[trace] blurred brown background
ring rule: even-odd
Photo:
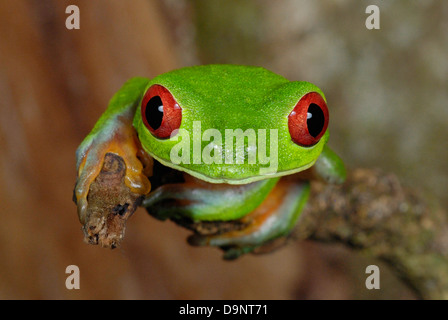
[[[222,262],[220,251],[210,248],[190,248],[185,241],[188,232],[168,222],[158,222],[140,208],[129,221],[125,240],[121,248],[112,251],[84,244],[75,206],[71,199],[75,178],[75,150],[105,109],[110,98],[126,79],[135,76],[151,77],[178,67],[210,63],[227,63],[261,65],[293,80],[306,80],[314,83],[325,91],[331,113],[331,145],[344,159],[349,167],[378,167],[397,173],[406,184],[423,190],[447,206],[448,60],[448,2],[426,0],[385,2],[347,0],[329,1],[205,0],[132,0],[71,0],[0,0],[0,202],[3,217],[0,227],[0,299],[373,299],[407,299],[415,297],[382,263],[338,245],[297,242],[270,255],[245,257],[234,262]],[[377,263],[381,269],[381,290],[365,289],[365,267]],[[370,4],[377,4],[381,11],[381,30],[367,30],[365,8]],[[65,28],[66,7],[72,3],[80,8],[81,30],[69,30]],[[79,266],[81,273],[81,290],[67,290],[65,268],[72,264]]]

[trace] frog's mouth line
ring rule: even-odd
[[[210,182],[201,178],[199,175],[193,175],[189,172],[177,169],[167,165],[165,162],[161,162],[153,156],[146,154],[152,158],[152,175],[147,177],[151,184],[151,191],[145,196],[149,196],[162,186],[169,184],[184,184],[187,182],[191,183],[194,182],[194,185],[200,185],[203,189],[205,185],[210,190],[232,188],[248,185],[261,180],[290,177],[293,179],[297,179],[297,177],[307,177],[310,171],[310,167],[314,166],[314,161],[299,168],[291,170],[280,172],[276,175],[266,176],[243,183],[241,180],[218,180],[218,182]]]
[[[260,174],[252,176],[247,176],[241,179],[222,176],[220,177],[213,177],[205,175],[197,171],[177,166],[173,164],[169,161],[163,159],[146,150],[141,149],[145,154],[153,159],[154,163],[158,162],[159,165],[177,172],[185,173],[189,177],[195,178],[205,183],[212,185],[216,184],[235,185],[245,185],[257,181],[274,178],[286,176],[294,175],[301,172],[306,171],[314,165],[316,160],[310,161],[310,162],[292,169],[283,170],[279,170],[274,173],[264,174]],[[152,171],[155,172],[156,169]]]

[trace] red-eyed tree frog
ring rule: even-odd
[[[75,193],[81,223],[85,222],[89,187],[101,170],[105,155],[108,151],[123,157],[126,167],[125,183],[134,192],[145,196],[143,205],[151,215],[159,219],[189,219],[193,221],[218,221],[241,220],[247,225],[244,229],[211,236],[194,235],[190,240],[191,244],[217,246],[224,250],[224,257],[229,259],[237,257],[277,238],[289,235],[306,203],[310,189],[308,177],[320,178],[330,183],[343,183],[346,173],[342,160],[327,147],[329,114],[325,97],[321,90],[310,82],[290,81],[279,75],[260,67],[231,65],[206,65],[181,68],[149,79],[143,78],[132,78],[112,97],[108,108],[76,151],[78,176]],[[153,159],[152,176],[145,175],[139,155],[143,151]]]

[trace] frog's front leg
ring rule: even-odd
[[[207,221],[237,221],[239,226],[245,226],[241,230],[206,236],[196,234],[189,238],[190,244],[200,246],[210,245],[222,248],[225,252],[224,258],[229,259],[236,258],[242,254],[250,252],[268,242],[279,237],[288,235],[297,220],[309,194],[309,183],[295,179],[277,178],[263,180],[244,185],[212,184],[190,177],[185,183],[168,184],[160,187],[147,196],[143,203],[150,214],[160,219],[169,218],[175,220],[187,218],[194,222]]]
[[[216,235],[209,235],[207,236],[195,234],[189,238],[189,242],[194,245],[202,246],[207,245],[220,247],[225,251],[224,258],[229,259],[234,259],[245,253],[248,253],[272,240],[289,234],[294,227],[297,220],[305,205],[309,195],[310,189],[310,183],[308,179],[318,179],[326,182],[339,184],[344,182],[346,177],[346,172],[345,167],[341,159],[329,148],[325,146],[320,156],[313,167],[305,172],[299,173],[294,176],[282,178],[271,191],[264,201],[251,213],[239,220],[244,225],[248,225],[244,229],[232,231]]]
[[[305,181],[289,181],[286,179],[281,179],[276,185],[263,202],[252,212],[239,221],[246,226],[244,229],[222,233],[222,234],[206,236],[195,234],[189,238],[189,243],[193,245],[204,246],[206,245],[219,247],[224,250],[224,259],[234,259],[243,254],[248,253],[272,240],[289,235],[302,211],[308,198],[310,189],[309,182]]]
[[[131,191],[136,194],[146,195],[150,190],[150,183],[147,177],[150,173],[147,169],[152,169],[149,158],[143,153],[132,124],[136,108],[144,88],[149,80],[141,78],[134,78],[127,82],[112,99],[107,110],[101,117],[91,132],[77,149],[76,155],[78,175],[74,192],[74,196],[78,209],[78,216],[85,229],[94,234],[103,224],[87,217],[89,187],[97,177],[103,167],[105,157],[107,153],[113,153],[118,155],[123,159],[126,166],[126,171],[124,182]],[[142,162],[148,164],[145,171]],[[86,222],[91,224],[91,228],[85,226]]]
[[[247,184],[241,185],[217,184],[207,183],[186,174],[184,183],[165,184],[157,188],[144,199],[143,205],[151,215],[161,220],[170,219],[178,219],[187,218],[194,222],[201,221],[226,221],[238,219],[246,215],[254,210],[261,204],[277,183],[278,178],[268,179]]]

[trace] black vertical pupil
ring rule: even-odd
[[[157,130],[161,125],[163,118],[163,104],[161,98],[158,96],[153,96],[148,102],[146,106],[145,113],[146,119],[149,125],[155,130]]]
[[[311,136],[316,137],[320,134],[323,128],[325,123],[325,119],[324,114],[321,108],[316,104],[313,103],[309,105],[307,112],[307,124],[308,130]]]

